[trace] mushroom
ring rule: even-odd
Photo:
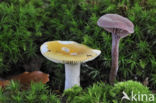
[[[98,22],[97,20],[97,25],[100,27],[104,28],[107,31],[112,33],[112,65],[109,77],[109,80],[110,84],[114,84],[114,82],[116,79],[116,77],[118,69],[118,55],[119,55],[118,51],[119,47],[119,43],[120,39],[125,37],[134,32],[134,26],[132,22],[126,18],[121,16],[117,14],[106,14],[99,18]]]
[[[80,85],[80,64],[86,62],[90,61],[94,59],[98,56],[99,56],[101,52],[100,50],[92,49],[82,44],[76,43],[78,42],[70,41],[49,41],[44,43],[43,43],[40,48],[42,55],[46,57],[47,59],[56,63],[60,63],[65,64],[65,89],[71,88],[75,85],[81,86]]]

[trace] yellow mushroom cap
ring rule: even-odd
[[[43,56],[44,56],[48,59],[56,63],[58,63],[73,64],[80,63],[90,61],[94,59],[101,54],[101,51],[100,50],[92,49],[82,44],[76,43],[78,42],[70,41],[48,41],[41,45],[40,50]]]

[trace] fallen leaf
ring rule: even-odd
[[[11,77],[11,80],[18,81],[23,85],[30,85],[32,81],[33,82],[41,82],[45,84],[46,83],[49,81],[49,74],[44,73],[40,71],[34,71],[32,72],[25,72],[16,76],[15,75],[12,79]]]
[[[23,73],[12,77],[8,80],[0,80],[0,87],[5,88],[8,84],[9,86],[10,80],[12,80],[17,81],[21,84],[22,88],[26,89],[30,87],[31,83],[32,82],[36,83],[41,82],[44,84],[48,82],[49,80],[49,74],[44,73],[40,71],[34,71],[32,72],[25,72]]]
[[[0,87],[5,88],[8,84],[9,86],[10,81],[8,80],[0,80]]]

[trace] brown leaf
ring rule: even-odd
[[[32,82],[38,82],[47,83],[49,80],[49,74],[44,73],[40,71],[35,71],[33,72],[25,72],[16,76],[13,77],[12,80],[17,80],[22,84],[30,84]]]
[[[5,88],[8,84],[9,86],[10,81],[8,80],[0,80],[0,87]]]
[[[44,84],[48,82],[49,80],[49,74],[44,73],[40,71],[35,71],[33,72],[25,72],[16,76],[15,75],[12,79],[11,77],[11,80],[18,81],[19,81],[19,82],[22,86],[22,87],[26,88],[30,87],[31,82],[36,82],[34,83],[40,82],[44,83]]]
[[[48,82],[49,80],[49,74],[44,73],[40,71],[35,71],[33,72],[25,72],[21,74],[14,76],[9,80],[0,80],[0,87],[4,88],[4,86],[5,88],[8,84],[9,86],[10,80],[19,81],[20,85],[21,83],[22,88],[26,88],[25,89],[30,87],[31,82],[36,82],[34,83],[40,82],[44,83],[44,84]]]

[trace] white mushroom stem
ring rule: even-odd
[[[65,90],[69,88],[71,88],[75,85],[81,86],[80,85],[80,63],[76,64],[65,64]]]
[[[109,80],[110,84],[114,84],[115,79],[116,79],[118,68],[118,61],[119,49],[119,45],[120,37],[116,34],[112,33],[112,65],[109,77]]]

